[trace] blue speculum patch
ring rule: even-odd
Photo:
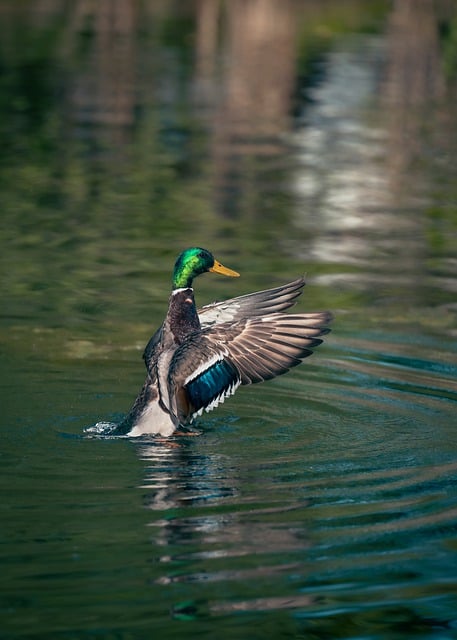
[[[230,386],[238,380],[238,374],[232,365],[228,362],[224,360],[220,360],[204,371],[186,385],[190,401],[197,411],[202,408],[207,406],[216,398],[230,388]]]

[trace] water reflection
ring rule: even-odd
[[[376,287],[381,303],[390,303],[401,294],[405,310],[429,304],[435,298],[436,286],[451,293],[456,287],[448,278],[431,273],[427,259],[434,253],[429,241],[435,233],[433,217],[446,218],[445,212],[429,214],[436,191],[422,172],[425,164],[436,165],[438,157],[445,159],[450,155],[444,132],[449,125],[451,102],[445,98],[442,70],[435,76],[433,69],[437,61],[438,26],[432,3],[425,3],[431,13],[426,21],[420,11],[417,17],[431,37],[418,40],[413,24],[408,24],[408,37],[402,38],[394,29],[397,48],[376,37],[362,37],[343,42],[326,57],[325,76],[317,86],[308,89],[312,102],[303,112],[302,124],[293,136],[297,158],[294,187],[297,196],[294,217],[294,226],[312,236],[311,246],[300,246],[301,236],[289,242],[294,251],[305,259],[311,254],[317,262],[339,265],[340,269],[319,279],[321,283],[338,283],[344,287],[366,291]],[[452,243],[445,240],[447,230],[443,229],[441,268],[444,272],[453,252]],[[413,58],[418,65],[413,74],[415,90],[411,92],[401,78],[409,73]],[[391,20],[395,22],[408,3],[396,3]],[[421,56],[414,55],[408,45],[409,38],[415,39],[415,47],[421,48]],[[430,120],[433,109],[439,109],[440,117]],[[385,115],[380,116],[379,104],[385,105]],[[428,82],[436,89],[429,91]],[[404,179],[408,169],[410,179]]]
[[[317,261],[352,266],[368,266],[379,254],[379,259],[384,260],[385,233],[389,233],[389,242],[393,241],[389,230],[398,217],[392,206],[388,178],[381,160],[384,151],[385,133],[381,125],[364,118],[370,101],[377,91],[376,80],[381,62],[380,42],[374,38],[357,41],[334,51],[327,58],[325,80],[316,87],[309,90],[313,102],[306,110],[303,125],[294,136],[297,158],[294,186],[297,197],[295,213],[295,226],[309,229],[313,235],[311,254]],[[397,225],[396,236],[401,243],[404,237]],[[364,279],[364,274],[359,270],[355,277]]]
[[[268,181],[264,180],[265,172],[283,170],[285,150],[280,138],[290,127],[290,115],[294,78],[294,54],[297,24],[297,6],[287,0],[279,3],[272,0],[250,3],[235,1],[227,5],[224,63],[221,97],[218,101],[213,118],[212,155],[214,170],[213,180],[215,200],[215,209],[225,217],[238,219],[247,217],[252,220],[261,219],[269,213],[260,207],[259,189],[268,192]]]
[[[138,448],[138,454],[140,459],[148,463],[145,472],[145,480],[142,488],[153,489],[158,492],[151,493],[147,505],[150,509],[157,510],[201,503],[216,502],[221,498],[229,496],[236,496],[235,488],[219,484],[225,477],[226,473],[223,459],[216,456],[206,457],[192,451],[192,445],[185,440],[190,436],[183,436],[164,443],[141,444]]]
[[[221,492],[212,504],[216,482],[209,457],[192,454],[189,461],[175,449],[152,452],[141,447],[141,454],[148,463],[147,488],[154,487],[152,492],[148,491],[145,504],[160,516],[150,522],[152,544],[158,548],[153,584],[157,587],[170,589],[175,585],[202,585],[205,589],[198,599],[175,602],[172,614],[177,617],[219,616],[231,611],[264,611],[297,610],[306,618],[320,617],[324,620],[336,615],[335,602],[341,615],[345,601],[381,606],[384,601],[386,585],[399,617],[425,624],[430,616],[416,618],[415,611],[402,603],[420,597],[430,588],[429,578],[424,578],[423,551],[431,536],[438,541],[453,540],[457,512],[446,495],[457,473],[456,462],[420,468],[413,460],[410,467],[373,470],[339,469],[329,482],[329,468],[317,470],[298,483],[282,482],[285,499],[281,506],[261,508],[249,506],[241,482],[237,493]],[[291,502],[292,494],[306,493],[309,500],[300,504]],[[218,478],[224,477],[224,466],[217,457],[215,467]],[[267,584],[274,584],[274,595],[260,595]],[[453,622],[436,618],[434,623],[446,626]],[[437,584],[435,589],[445,598],[446,591]],[[242,584],[248,586],[249,596],[244,597]],[[220,597],[225,592],[233,592],[235,597]],[[351,583],[344,583],[344,575],[351,575]],[[374,581],[368,578],[367,569],[376,577]],[[197,482],[192,477],[192,470],[197,473]],[[200,480],[208,472],[206,483]],[[154,460],[155,472],[149,465]],[[196,503],[201,513],[195,513]],[[184,462],[186,470],[180,473]],[[275,471],[269,476],[275,480]],[[416,564],[422,558],[421,568]]]
[[[402,2],[395,2],[388,20],[386,51],[387,60],[383,92],[383,102],[386,110],[389,134],[390,182],[393,190],[397,197],[404,193],[403,181],[407,172],[414,170],[414,165],[426,151],[428,133],[424,130],[434,111],[438,108],[440,124],[436,123],[439,129],[446,122],[446,126],[454,119],[445,114],[448,108],[445,98],[448,88],[444,74],[445,68],[443,64],[439,31],[441,22],[452,9],[450,3],[417,2],[407,0]],[[421,192],[423,185],[418,185]],[[431,132],[434,137],[437,132]]]
[[[198,453],[198,447],[194,444],[177,446],[140,445],[137,450],[141,460],[147,463],[145,480],[140,489],[147,489],[144,499],[145,506],[156,513],[150,524],[153,534],[152,543],[165,551],[158,560],[164,571],[155,578],[155,584],[168,585],[173,583],[218,582],[252,580],[278,575],[287,575],[300,567],[298,562],[286,563],[284,554],[305,550],[309,543],[299,522],[301,511],[307,507],[306,502],[282,501],[261,506],[258,495],[246,495],[241,489],[239,473],[230,457],[215,454],[205,455]],[[214,610],[222,610],[230,605],[219,603]],[[190,567],[176,573],[177,564]],[[287,523],[281,523],[281,517],[286,514]],[[193,565],[202,567],[193,571],[188,569]],[[240,558],[245,558],[240,566]]]
[[[136,100],[134,78],[134,70],[136,66],[136,48],[135,33],[138,28],[138,15],[134,4],[126,0],[113,3],[91,3],[79,2],[69,6],[68,35],[61,50],[64,58],[73,59],[79,55],[84,54],[85,62],[74,74],[68,91],[69,109],[68,114],[76,129],[75,136],[81,135],[82,131],[81,127],[103,125],[105,134],[110,131],[112,135],[108,141],[115,145],[122,145],[131,140],[131,132],[135,119]]]

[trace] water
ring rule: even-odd
[[[22,11],[5,2],[2,24],[2,193],[1,434],[1,558],[0,637],[56,640],[200,637],[400,639],[409,637],[445,640],[457,637],[457,399],[455,118],[455,11],[451,3],[424,4],[405,20],[410,3],[280,4],[263,0],[246,12],[232,2],[222,17],[210,2],[183,9],[166,2],[134,10],[127,1],[109,9],[34,3]],[[99,437],[84,430],[98,422],[115,423],[126,413],[145,377],[140,352],[165,313],[172,263],[183,246],[208,246],[223,263],[242,273],[236,281],[209,274],[195,281],[199,304],[279,284],[306,272],[308,284],[296,310],[331,309],[335,316],[332,331],[314,355],[284,378],[242,389],[198,423],[201,436],[157,440]]]

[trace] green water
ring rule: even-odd
[[[129,3],[4,3],[0,24],[1,350],[1,548],[0,637],[56,640],[206,637],[243,638],[451,639],[457,637],[457,337],[456,309],[457,219],[456,144],[457,16],[454,3],[377,2]],[[335,317],[331,332],[313,356],[283,378],[243,389],[199,422],[200,437],[176,439],[177,448],[153,441],[87,437],[84,429],[101,421],[119,421],[128,410],[145,377],[141,351],[165,313],[174,258],[185,246],[202,245],[242,276],[235,280],[209,274],[195,281],[198,304],[284,283],[306,272],[307,285],[297,311],[330,309]]]

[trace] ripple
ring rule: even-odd
[[[137,485],[147,517],[147,529],[154,559],[150,579],[151,588],[188,594],[188,598],[172,605],[175,618],[222,617],[230,613],[289,611],[302,621],[356,616],[370,626],[364,611],[380,611],[426,628],[428,618],[452,625],[450,600],[457,584],[448,568],[457,548],[457,435],[453,426],[456,403],[454,354],[437,349],[435,341],[408,344],[379,334],[370,338],[339,338],[327,349],[330,356],[266,385],[243,389],[231,403],[200,422],[201,438],[179,440],[179,447],[144,439],[130,443],[144,471]],[[417,607],[428,607],[436,616],[416,617]],[[100,435],[110,435],[102,425]]]

